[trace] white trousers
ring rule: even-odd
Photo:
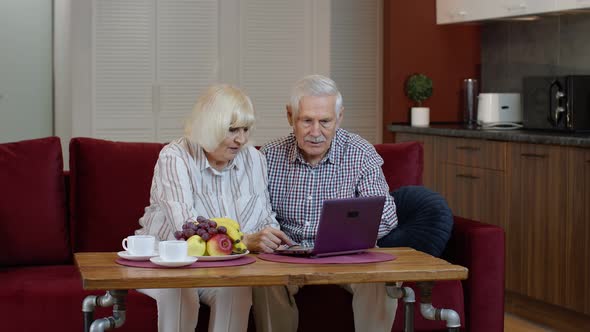
[[[158,332],[194,332],[197,324],[200,301],[208,305],[211,310],[208,332],[243,332],[247,331],[250,308],[252,304],[251,287],[224,287],[222,288],[185,288],[163,289],[138,289],[137,291],[147,295],[155,299],[157,303],[158,317]]]
[[[381,283],[365,283],[340,285],[353,294],[352,306],[354,317],[355,331],[362,332],[390,332],[395,318],[398,300],[387,296],[385,284]],[[300,288],[296,286],[275,286],[271,287],[253,287],[253,308],[257,332],[296,332],[298,327],[298,311],[294,296]]]

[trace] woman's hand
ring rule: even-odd
[[[249,234],[245,234],[243,240],[247,247],[249,251],[253,252],[257,252],[272,253],[276,249],[282,244],[295,245],[296,243],[289,238],[285,233],[278,229],[269,226],[256,233]]]

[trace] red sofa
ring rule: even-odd
[[[114,142],[87,138],[74,138],[70,143],[70,172],[64,174],[60,142],[57,137],[11,143],[0,144],[0,186],[2,190],[0,202],[0,232],[3,252],[0,258],[0,319],[3,331],[79,331],[83,329],[82,300],[88,295],[105,293],[84,291],[72,258],[75,251],[119,251],[122,237],[133,233],[148,201],[153,168],[163,144]],[[461,314],[464,331],[503,331],[504,279],[504,234],[501,228],[455,217],[453,233],[443,257],[449,261],[469,268],[469,280],[436,283],[433,293],[433,306],[454,309]],[[297,295],[300,312],[300,331],[353,331],[350,294],[336,286],[308,286]],[[392,190],[400,186],[421,184],[422,162],[422,147],[418,142],[376,145],[385,162],[383,169]],[[119,331],[157,331],[155,301],[140,293],[129,291],[126,322]],[[416,316],[415,331],[445,331],[444,322],[434,322]],[[399,305],[393,331],[401,331],[403,326],[403,305]],[[202,310],[197,331],[206,331],[208,310]],[[106,308],[98,308],[95,317],[106,317],[112,313]]]

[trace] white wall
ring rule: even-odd
[[[7,142],[25,139],[44,137],[53,135],[52,60],[52,8],[53,2],[49,0],[1,0],[0,6],[0,142]]]

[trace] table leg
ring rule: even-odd
[[[125,322],[126,314],[126,307],[125,302],[128,291],[126,290],[109,290],[102,296],[89,295],[84,299],[82,309],[84,317],[84,332],[100,332],[120,327]],[[109,317],[94,320],[94,311],[97,306],[105,307],[113,306],[113,315]]]
[[[414,332],[414,313],[415,295],[413,290],[409,287],[400,287],[395,284],[391,284],[387,283],[386,286],[387,293],[389,297],[400,299],[398,298],[402,298],[404,303],[404,332]]]
[[[421,301],[420,306],[420,311],[423,317],[430,320],[445,320],[449,332],[459,332],[461,324],[460,322],[460,318],[457,312],[451,309],[438,309],[432,306],[431,299],[432,292],[433,282],[418,282],[417,284],[420,294]]]

